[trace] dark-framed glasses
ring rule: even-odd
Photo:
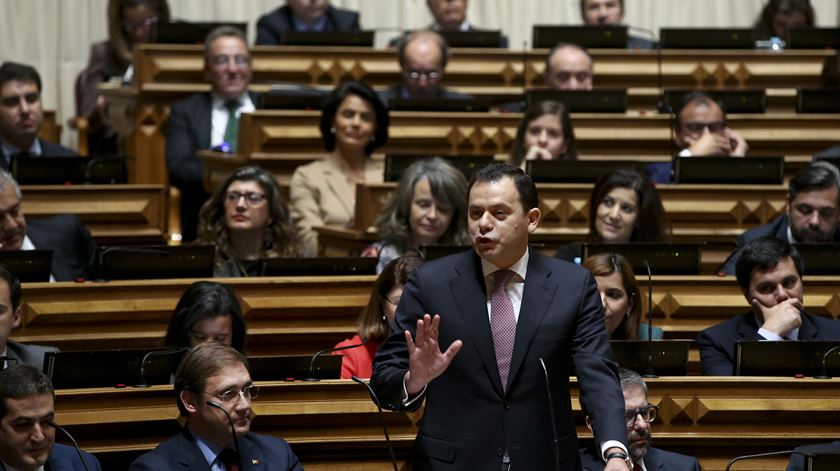
[[[246,55],[236,55],[232,56],[224,55],[218,55],[210,57],[210,62],[213,67],[219,68],[227,66],[232,59],[237,66],[242,67],[246,66],[250,64],[250,56]]]
[[[238,192],[235,191],[231,192],[227,192],[225,195],[225,202],[232,204],[237,204],[240,198],[244,198],[247,205],[252,206],[256,206],[262,203],[266,199],[265,195],[259,193],[253,192]]]
[[[628,428],[633,426],[636,421],[636,416],[641,416],[646,423],[650,423],[654,421],[658,413],[658,407],[651,404],[645,406],[636,410],[625,410],[625,414],[626,424]]]
[[[240,396],[247,400],[252,400],[258,397],[259,389],[258,387],[252,384],[241,389],[232,388],[219,393],[209,393],[225,403],[231,403],[238,400]]]

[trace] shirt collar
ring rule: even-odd
[[[327,22],[327,14],[325,13],[313,24],[308,24],[300,21],[293,16],[292,19],[293,26],[296,31],[303,32],[321,32],[325,30]]]
[[[4,140],[0,140],[0,149],[7,160],[11,158],[11,156],[22,152],[27,152],[34,156],[39,156],[42,154],[42,150],[39,139],[36,138],[33,142],[32,146],[27,150],[22,150],[8,142]]]
[[[2,463],[6,471],[18,471],[17,468],[12,467],[0,459],[0,463]],[[33,470],[36,471],[44,471],[45,469],[44,465],[43,465]]]
[[[465,32],[470,30],[470,24],[469,22],[466,18],[461,24],[458,29],[460,31]],[[437,31],[441,31],[442,29],[440,24],[436,22],[434,22],[431,27],[432,30]]]
[[[212,109],[226,110],[226,101],[215,92],[211,92],[212,101],[211,103]],[[240,108],[244,107],[251,103],[250,94],[246,91],[238,100]]]
[[[207,462],[209,466],[212,466],[223,449],[215,446],[206,441],[196,434],[190,429],[190,432],[193,436],[199,449]]]
[[[529,250],[527,247],[526,250],[521,258],[509,267],[507,269],[514,272],[517,275],[524,281],[526,278],[528,262],[529,262]],[[501,268],[481,257],[482,270],[485,281],[489,275],[501,269]]]
[[[790,226],[790,219],[788,219],[788,225],[786,233],[787,240],[789,244],[796,244],[798,243],[794,237]]]

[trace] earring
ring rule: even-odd
[[[631,314],[631,313],[628,309],[628,312],[627,310],[624,316],[625,319],[629,319],[629,318]]]
[[[331,126],[330,131],[331,134],[335,134],[336,132],[336,128]]]

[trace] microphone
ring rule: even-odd
[[[658,376],[654,373],[653,356],[653,341],[652,337],[653,333],[653,319],[652,296],[652,274],[650,266],[647,260],[643,261],[647,272],[648,278],[648,349],[648,354],[646,372],[642,377],[645,378],[657,378]]]
[[[90,471],[86,461],[78,444],[74,437],[64,428],[60,426],[56,423],[51,420],[46,423],[50,426],[61,431],[72,443],[76,451],[83,466],[86,471]]]
[[[394,471],[398,471],[398,465],[390,438],[383,411],[379,400],[372,388],[369,384],[357,376],[354,375],[350,378],[355,382],[365,387],[367,390],[373,402],[377,407],[381,421],[384,435],[391,459],[393,465]]]
[[[809,453],[805,453],[794,450],[785,450],[779,451],[762,453],[740,456],[736,457],[729,461],[725,468],[725,471],[729,471],[733,464],[739,461],[752,459],[757,458],[776,456],[798,454],[807,457],[811,457],[816,456]]]
[[[0,356],[0,370],[6,369],[5,368],[6,362],[11,361],[16,362],[14,363],[19,363],[19,359],[14,357],[8,356]]]
[[[228,411],[222,406],[218,403],[209,399],[206,404],[217,409],[221,410],[228,419],[233,440],[234,448],[236,452],[237,456],[238,469],[243,470],[245,469],[242,464],[242,462],[239,445],[238,439],[232,419]]]
[[[829,355],[839,350],[840,350],[840,345],[836,345],[825,352],[822,358],[821,363],[821,374],[815,377],[815,379],[829,379],[833,378],[828,374],[827,362]]]
[[[542,357],[538,359],[544,373],[547,396],[551,421],[552,435],[554,443],[553,444],[552,449],[554,457],[554,467],[555,471],[560,471],[560,458],[558,444],[559,444],[554,407],[552,397],[549,377],[546,365]]]
[[[146,353],[141,360],[140,371],[140,383],[134,386],[140,388],[146,388],[150,386],[146,380],[146,372],[145,368],[147,363],[152,357],[172,355],[185,352],[189,350],[186,346],[181,348],[164,350],[156,350]]]
[[[369,339],[363,339],[363,342],[356,344],[341,347],[337,347],[325,349],[319,351],[314,354],[311,359],[307,374],[307,377],[302,379],[302,381],[320,381],[320,378],[315,376],[315,370],[314,366],[317,359],[324,354],[356,348],[366,345]]]

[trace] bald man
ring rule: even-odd
[[[593,60],[587,51],[582,47],[568,43],[561,43],[552,48],[546,59],[545,76],[545,83],[548,88],[556,90],[591,90],[593,86]]]

